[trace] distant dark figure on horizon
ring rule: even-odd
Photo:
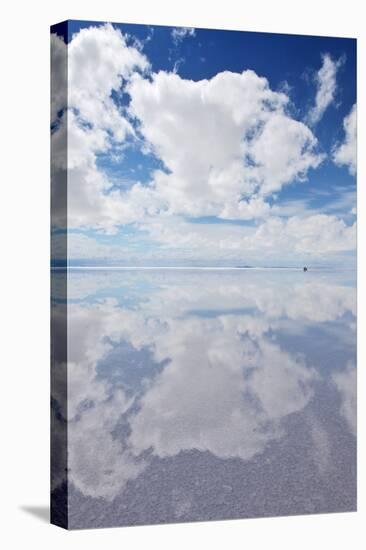
[[[309,269],[305,266],[303,268],[304,273],[305,272]]]

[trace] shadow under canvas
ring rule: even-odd
[[[50,521],[50,510],[49,506],[20,506],[21,510],[37,518],[43,522],[49,523]]]

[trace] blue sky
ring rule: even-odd
[[[54,111],[57,128],[52,137],[56,145],[68,111],[69,174],[68,251],[70,264],[173,265],[250,265],[354,264],[356,187],[356,40],[349,39],[138,25],[112,24],[70,21],[65,27],[58,27],[51,43],[56,71],[57,50],[67,49],[69,69],[69,106],[59,105]],[[61,240],[65,228],[54,219],[54,240]],[[67,46],[60,37],[64,29]]]

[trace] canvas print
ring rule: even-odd
[[[51,332],[51,522],[72,529],[355,511],[356,499],[356,39],[79,21],[68,21],[51,27]]]

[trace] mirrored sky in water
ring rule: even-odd
[[[68,458],[69,524],[71,528],[343,511],[356,509],[356,293],[353,272],[314,272],[263,270],[185,270],[179,271],[157,270],[75,270],[68,273]],[[62,316],[62,272],[53,272],[53,317]],[[55,407],[66,417],[57,395],[53,395]],[[53,367],[62,373],[66,364],[57,361]],[[59,492],[62,479],[55,478],[53,490]]]

